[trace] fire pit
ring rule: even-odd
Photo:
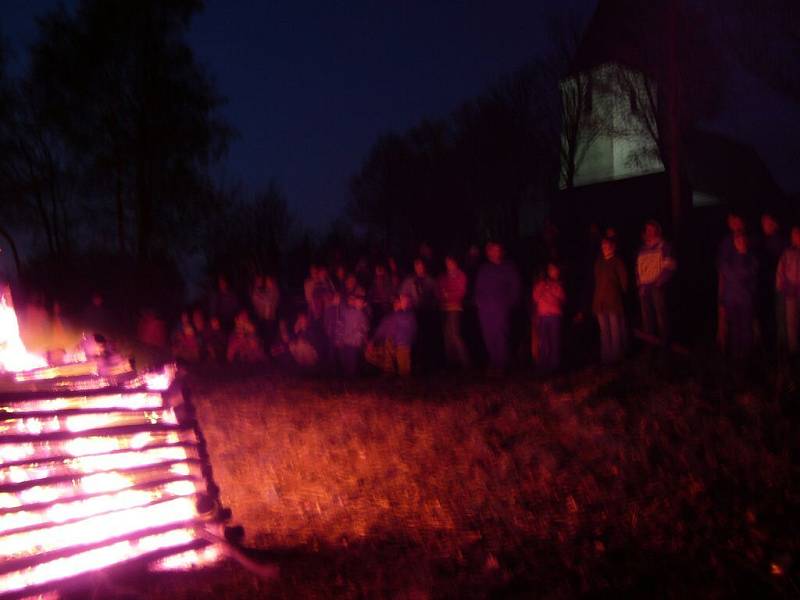
[[[223,511],[219,509],[200,433],[187,397],[170,364],[158,372],[139,374],[123,363],[83,357],[54,367],[27,353],[19,338],[16,317],[5,292],[0,299],[0,366],[4,371],[0,385],[0,597],[20,597],[81,585],[90,573],[113,566],[158,569],[188,568],[217,560],[220,545],[207,541],[221,535]]]

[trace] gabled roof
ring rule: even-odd
[[[646,61],[643,54],[653,47],[653,32],[662,26],[665,13],[663,0],[599,0],[595,11],[586,28],[570,69],[571,74],[587,71],[606,63],[612,62],[646,72]]]

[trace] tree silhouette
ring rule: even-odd
[[[83,0],[73,15],[62,6],[39,19],[40,37],[33,47],[29,87],[41,104],[40,124],[58,134],[79,168],[81,182],[101,205],[112,207],[119,250],[134,250],[140,258],[146,258],[154,251],[168,246],[175,230],[193,219],[198,209],[196,199],[201,198],[208,166],[222,155],[232,132],[216,113],[223,102],[207,73],[197,64],[184,36],[192,17],[203,7],[198,0]]]
[[[207,230],[202,250],[205,255],[207,271],[211,274],[226,273],[234,284],[244,289],[253,273],[275,273],[279,271],[295,229],[295,222],[288,209],[284,195],[274,181],[263,191],[249,198],[240,187],[218,191],[217,207],[209,216]]]
[[[522,204],[547,193],[555,187],[558,171],[558,133],[550,121],[553,117],[552,106],[558,102],[558,91],[541,64],[534,63],[493,85],[484,94],[462,106],[447,119],[425,119],[401,135],[393,133],[382,135],[372,147],[359,172],[352,178],[349,212],[353,219],[381,236],[391,251],[425,241],[443,248],[460,247],[469,242],[498,236],[514,240],[519,234],[519,215]]]
[[[20,259],[15,241],[6,226],[13,216],[14,201],[12,197],[12,187],[7,166],[14,156],[13,149],[13,144],[9,134],[8,126],[13,110],[13,91],[6,70],[8,51],[4,40],[0,37],[0,194],[3,198],[2,207],[2,217],[3,223],[0,227],[0,236],[5,238],[11,249],[17,273],[20,271]]]

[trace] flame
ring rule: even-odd
[[[192,550],[185,552],[172,555],[155,562],[150,565],[150,570],[155,571],[184,571],[194,569],[215,563],[221,558],[221,552],[218,546],[211,545],[199,550]]]
[[[6,287],[0,294],[0,370],[14,372],[27,370],[47,366],[46,360],[34,354],[28,353],[20,337],[18,320],[13,306],[10,302],[10,291]]]
[[[0,563],[33,557],[16,570],[10,565],[0,577],[0,595],[34,586],[53,586],[62,580],[161,551],[176,551],[150,564],[153,570],[193,568],[216,561],[220,554],[218,546],[207,543],[195,528],[204,526],[205,519],[197,510],[197,498],[201,492],[196,435],[182,425],[163,393],[171,389],[176,373],[174,366],[133,378],[128,377],[121,393],[102,393],[113,382],[95,374],[91,364],[50,367],[38,356],[28,353],[19,336],[19,326],[7,291],[0,291],[0,371],[13,371],[17,382],[52,380],[52,390],[68,389],[70,393],[56,391],[53,397],[19,397],[0,406],[6,418],[0,421],[0,486]]]
[[[191,542],[195,539],[192,529],[181,528],[160,534],[147,536],[136,540],[126,540],[36,565],[32,567],[0,576],[0,591],[15,591],[36,585],[40,585],[97,570],[161,549],[181,546]]]

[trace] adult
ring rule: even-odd
[[[445,271],[438,280],[438,291],[443,317],[443,330],[445,353],[448,364],[466,368],[469,364],[469,359],[466,347],[461,332],[461,319],[463,311],[463,304],[467,289],[467,277],[452,256],[446,256],[445,261]]]
[[[657,338],[662,344],[670,341],[670,323],[666,295],[667,285],[673,276],[677,266],[671,247],[663,238],[661,227],[658,222],[651,220],[646,223],[643,232],[643,244],[637,256],[636,267],[636,279],[640,302],[643,332],[648,336]]]
[[[730,211],[727,216],[726,223],[728,232],[719,244],[717,251],[717,269],[719,275],[723,263],[727,263],[736,257],[737,253],[734,242],[734,236],[745,233],[745,224],[743,219],[736,211]],[[717,305],[718,309],[717,340],[718,344],[723,351],[727,348],[728,344],[728,329],[727,331],[728,320],[725,314],[725,307],[719,298]],[[721,285],[718,281],[718,289],[721,289]]]
[[[624,298],[629,288],[628,271],[623,261],[617,254],[617,245],[614,239],[606,237],[602,240],[600,248],[601,252],[594,264],[594,289],[592,303],[592,310],[599,326],[601,346],[601,361],[606,364],[616,362],[622,357],[625,346],[626,327]]]
[[[368,298],[376,323],[379,323],[381,319],[392,311],[392,305],[396,292],[396,286],[394,281],[384,264],[379,263],[374,266],[374,276],[368,294]]]
[[[415,259],[413,263],[413,273],[404,279],[400,287],[399,293],[408,296],[413,309],[433,309],[436,305],[436,300],[437,288],[435,280],[428,274],[427,265],[424,259],[420,257]]]
[[[758,262],[750,250],[747,238],[743,232],[734,234],[733,242],[735,253],[722,256],[719,268],[719,302],[726,320],[727,344],[726,348],[734,359],[743,360],[750,355],[753,345],[754,312],[758,272]]]
[[[783,253],[778,264],[776,276],[776,288],[785,305],[786,336],[788,348],[791,354],[796,354],[798,350],[798,329],[800,325],[800,226],[794,226],[791,230],[790,240],[791,244]]]
[[[786,349],[785,326],[785,303],[780,295],[776,293],[775,283],[778,263],[787,246],[787,242],[774,215],[766,213],[761,216],[761,227],[762,235],[757,253],[759,265],[758,304],[758,316],[764,341],[766,347],[776,350]]]
[[[438,310],[436,281],[429,275],[426,262],[423,257],[418,257],[413,264],[413,273],[404,280],[400,287],[400,294],[408,297],[415,313],[418,324],[418,334],[414,348],[414,361],[421,371],[432,371],[437,367],[442,354],[441,347],[441,329]]]
[[[499,242],[489,242],[485,249],[487,261],[481,265],[476,276],[475,291],[475,300],[484,341],[489,357],[490,372],[497,374],[508,368],[509,354],[509,323],[511,310],[518,301],[520,293],[520,279],[515,267],[504,259],[504,248]]]

